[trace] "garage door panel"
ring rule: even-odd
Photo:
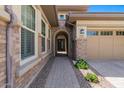
[[[114,51],[113,55],[115,59],[124,59],[124,37],[122,36],[116,36],[114,39]]]
[[[88,59],[98,59],[99,57],[98,51],[99,43],[98,45],[99,39],[98,37],[89,37],[87,40],[87,55]]]
[[[111,36],[103,36],[99,37],[100,42],[99,40],[99,51],[100,59],[112,59],[113,57],[113,37]]]

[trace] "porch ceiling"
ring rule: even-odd
[[[88,8],[88,5],[58,5],[56,6],[58,11],[79,11],[86,12]]]
[[[41,5],[42,8],[44,13],[45,13],[45,17],[46,16],[48,20],[51,25],[51,26],[55,27],[58,26],[58,20],[57,15],[56,6],[54,5]]]
[[[103,13],[94,12],[90,13],[70,13],[68,19],[69,22],[75,22],[77,20],[124,20],[124,13],[119,13],[115,12],[111,13],[105,13],[107,12]]]

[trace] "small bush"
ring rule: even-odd
[[[99,82],[98,78],[96,74],[88,73],[87,74],[85,77],[85,79],[89,81],[94,83],[98,83]]]
[[[88,69],[89,67],[86,61],[82,59],[78,59],[75,65],[76,68],[81,69]]]

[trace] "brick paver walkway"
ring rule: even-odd
[[[70,62],[69,58],[67,57],[56,57],[53,63],[52,67],[48,76],[46,80],[46,82],[45,87],[48,88],[79,88],[80,86],[78,82],[77,78]]]

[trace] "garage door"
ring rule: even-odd
[[[115,59],[124,59],[124,31],[116,31],[116,35],[114,39],[114,50],[113,48],[114,54],[113,55]]]
[[[90,59],[108,59],[106,60],[111,59],[124,59],[124,32],[122,31],[87,31],[87,36],[88,34],[87,41],[87,58]]]

